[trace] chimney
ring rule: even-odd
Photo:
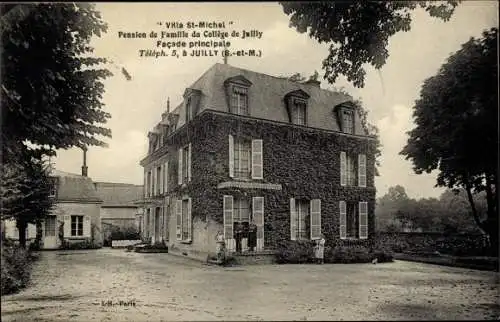
[[[83,161],[82,172],[82,176],[87,177],[88,173],[88,168],[86,164],[86,154],[87,148],[85,146],[82,148],[83,152]]]

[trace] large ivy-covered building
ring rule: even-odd
[[[244,228],[252,221],[257,227],[257,252],[272,250],[283,240],[317,239],[324,233],[327,245],[344,240],[368,240],[374,230],[375,189],[374,184],[375,158],[375,139],[367,135],[351,98],[343,94],[322,89],[316,80],[300,83],[234,67],[226,64],[215,64],[185,91],[182,102],[170,112],[170,107],[161,115],[161,120],[149,133],[149,153],[140,163],[144,167],[145,207],[142,226],[144,237],[152,242],[167,242],[170,248],[194,257],[204,258],[215,251],[215,237],[218,231],[223,233],[229,251],[236,251],[235,225],[241,223]],[[243,238],[241,252],[248,252],[247,239]]]

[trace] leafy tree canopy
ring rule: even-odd
[[[107,28],[99,13],[94,10],[94,5],[86,3],[47,3],[43,4],[5,4],[1,6],[2,12],[1,85],[2,125],[2,151],[7,159],[24,148],[18,144],[29,142],[46,148],[42,153],[53,153],[56,149],[94,145],[101,146],[105,145],[100,137],[111,137],[110,130],[102,126],[110,116],[103,108],[102,97],[104,90],[103,80],[112,74],[106,69],[100,67],[107,59],[92,56],[93,49],[89,44],[91,37],[101,35]]]
[[[330,83],[334,83],[339,75],[343,75],[357,87],[364,87],[365,71],[363,64],[369,64],[379,70],[384,64],[389,56],[387,48],[389,38],[400,31],[409,31],[411,27],[411,12],[418,7],[425,9],[432,16],[448,22],[459,2],[450,0],[445,2],[425,1],[330,1],[314,2],[280,2],[286,14],[290,16],[290,26],[295,28],[300,33],[308,32],[309,36],[321,43],[329,43],[329,54],[323,62],[325,77]]]

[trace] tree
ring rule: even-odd
[[[401,154],[412,161],[414,171],[418,174],[438,170],[437,185],[451,189],[464,188],[470,204],[473,217],[479,227],[490,237],[492,249],[498,251],[498,196],[496,187],[498,182],[498,95],[497,52],[498,28],[493,28],[484,32],[481,39],[472,38],[467,42],[443,64],[437,75],[426,80],[422,86],[419,99],[415,103],[413,115],[417,126],[409,133],[409,139]],[[474,194],[485,192],[487,204],[487,219],[481,219],[475,205]]]
[[[376,213],[377,226],[379,230],[385,230],[390,226],[394,229],[396,229],[400,223],[404,226],[408,226],[410,222],[405,215],[405,211],[407,211],[408,205],[410,200],[403,186],[397,185],[393,187],[389,187],[388,191],[385,195],[378,199],[377,206],[375,209]]]
[[[384,64],[389,56],[387,48],[389,38],[400,31],[409,31],[411,27],[411,12],[418,7],[425,9],[432,16],[448,22],[459,2],[450,0],[445,2],[423,1],[362,1],[286,2],[280,2],[284,11],[290,18],[290,27],[294,27],[300,33],[308,32],[309,36],[321,43],[329,43],[329,54],[323,62],[324,76],[332,85],[339,75],[343,75],[357,87],[364,87],[365,72],[363,64],[367,63],[379,70]]]
[[[45,154],[53,154],[56,149],[66,149],[74,146],[105,145],[99,136],[111,137],[110,130],[101,126],[106,123],[110,115],[102,109],[103,105],[101,101],[104,88],[102,81],[111,74],[108,70],[99,66],[106,63],[106,59],[91,56],[93,49],[89,44],[91,37],[106,31],[107,27],[102,21],[99,13],[94,10],[94,5],[86,3],[57,4],[2,4],[2,22],[8,22],[2,27],[1,70],[2,84],[1,88],[2,120],[2,156],[7,160],[25,147],[27,142],[38,145]]]
[[[15,219],[19,234],[19,240],[22,247],[26,247],[26,230],[29,223],[37,224],[48,215],[53,205],[53,200],[49,196],[53,184],[49,174],[49,169],[47,163],[35,157],[28,152],[26,152],[16,159],[17,162],[3,163],[1,167],[2,184],[0,188],[0,194],[2,201],[2,205],[1,219]]]
[[[15,218],[19,229],[20,239],[23,246],[26,224],[44,216],[51,202],[47,194],[47,174],[42,161],[43,155],[54,155],[57,149],[67,149],[72,147],[105,146],[102,137],[111,137],[111,131],[103,126],[111,115],[103,110],[102,95],[104,91],[103,80],[112,74],[102,65],[107,63],[106,59],[93,56],[93,49],[89,44],[92,37],[106,31],[107,27],[91,3],[33,4],[1,4],[1,78],[2,132],[1,136],[3,177],[2,186],[2,218]],[[121,70],[125,77],[131,78],[126,70]]]

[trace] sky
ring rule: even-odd
[[[412,107],[424,80],[435,75],[446,59],[472,37],[480,37],[483,30],[498,26],[498,3],[494,1],[463,1],[448,22],[433,18],[421,9],[414,11],[411,31],[398,33],[389,40],[387,63],[378,71],[368,66],[364,89],[355,88],[342,77],[332,86],[323,79],[322,61],[329,54],[326,46],[289,27],[289,18],[278,3],[267,2],[259,3],[242,2],[238,3],[97,3],[96,8],[108,26],[108,32],[92,41],[95,55],[112,59],[116,63],[109,68],[114,75],[105,81],[106,92],[103,97],[104,108],[113,116],[106,125],[112,132],[112,138],[105,139],[109,147],[90,147],[87,153],[88,174],[95,181],[143,184],[143,170],[139,163],[146,155],[148,142],[147,134],[161,119],[168,97],[173,107],[181,103],[183,91],[215,63],[223,63],[223,57],[139,57],[139,49],[158,49],[155,38],[121,38],[118,33],[152,32],[187,30],[187,22],[209,21],[226,22],[226,31],[262,31],[262,38],[231,38],[231,48],[261,50],[262,57],[230,57],[227,62],[232,66],[276,76],[291,75],[298,72],[307,77],[318,71],[323,89],[344,88],[355,98],[360,98],[368,112],[368,120],[379,128],[382,154],[380,158],[379,176],[375,178],[377,197],[383,196],[391,186],[402,185],[411,198],[438,197],[445,190],[435,187],[436,173],[418,175],[413,172],[411,163],[398,154],[407,142],[407,132],[413,128]],[[76,173],[81,173],[83,154],[79,149],[60,150],[52,161],[58,170]],[[183,22],[183,29],[167,29],[165,22]],[[133,79],[127,80],[120,71],[123,65]]]

